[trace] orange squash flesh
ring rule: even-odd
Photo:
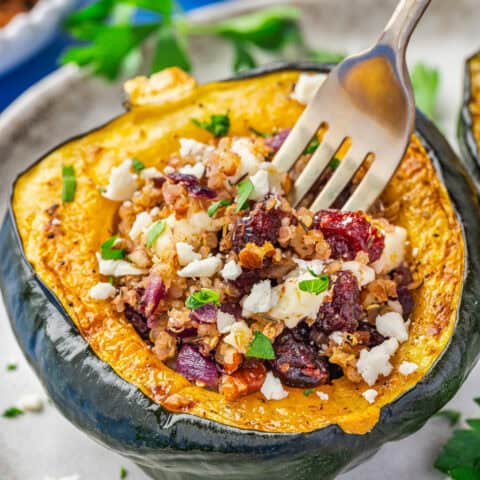
[[[269,432],[306,432],[337,423],[345,432],[361,434],[370,431],[378,421],[380,409],[411,388],[426,374],[445,349],[454,329],[464,273],[464,247],[461,228],[447,193],[419,139],[414,137],[401,165],[381,198],[386,206],[399,207],[395,223],[407,229],[410,244],[408,260],[424,283],[415,291],[415,308],[411,317],[410,340],[402,345],[393,359],[394,371],[388,378],[381,377],[374,388],[380,393],[372,406],[361,395],[369,387],[365,384],[353,384],[344,377],[318,389],[329,394],[329,401],[323,401],[316,395],[305,396],[302,389],[287,388],[289,396],[281,401],[265,401],[260,392],[230,403],[221,394],[192,385],[183,377],[159,361],[122,315],[116,312],[108,301],[94,301],[88,297],[89,288],[104,279],[99,275],[95,255],[101,243],[115,232],[116,211],[120,205],[101,196],[97,187],[107,184],[111,168],[129,157],[138,157],[148,166],[161,166],[179,147],[178,138],[187,137],[208,143],[212,136],[191,123],[191,118],[207,118],[210,114],[230,112],[231,135],[248,135],[250,126],[262,131],[291,127],[302,111],[302,106],[289,97],[299,72],[286,71],[263,75],[255,78],[210,84],[197,87],[190,77],[175,71],[166,71],[158,91],[146,95],[141,83],[130,83],[132,110],[92,133],[59,147],[18,179],[13,192],[13,210],[26,256],[45,285],[53,291],[96,354],[126,380],[135,385],[153,400],[171,410],[186,412],[232,426]],[[60,206],[57,211],[61,220],[57,235],[49,239],[45,227],[49,219],[46,209],[61,202],[62,164],[74,164],[77,186],[75,201]],[[403,361],[416,362],[420,368],[408,378],[400,374],[397,367]]]

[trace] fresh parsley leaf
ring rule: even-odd
[[[284,47],[284,40],[290,33],[293,25],[295,26],[300,16],[300,12],[297,8],[285,5],[286,6],[275,6],[232,18],[212,24],[200,26],[192,31],[195,33],[208,33],[222,36],[231,40],[250,43],[262,49],[272,51],[277,51]]]
[[[14,418],[24,413],[23,410],[20,409],[16,407],[9,407],[3,412],[2,416],[5,418]]]
[[[315,393],[315,389],[311,388],[313,389],[308,389],[304,390],[303,394],[307,397],[312,394]]]
[[[197,119],[191,119],[192,123],[201,128],[205,129],[211,133],[216,137],[220,137],[226,135],[230,128],[230,120],[227,114],[214,114],[210,116],[210,121],[201,121]]]
[[[237,206],[235,211],[238,213],[239,212],[247,207],[247,203],[249,198],[254,190],[254,185],[250,179],[246,179],[238,184],[237,189],[238,189]]]
[[[9,363],[8,365],[7,363],[6,370],[9,371],[13,371],[17,370],[18,367],[17,364],[13,363]]]
[[[302,280],[298,283],[298,287],[300,290],[318,295],[328,289],[329,285],[329,279],[328,275],[320,275],[313,279]]]
[[[134,170],[135,173],[138,174],[145,168],[145,165],[141,161],[136,158],[133,158],[131,162],[132,162],[132,166]]]
[[[256,135],[264,138],[268,138],[273,136],[273,134],[268,132],[262,132],[253,127],[249,127],[249,130],[255,134]]]
[[[73,202],[74,200],[76,188],[76,180],[74,168],[72,165],[62,165],[62,201],[66,203],[67,202]]]
[[[70,48],[61,59],[61,63],[75,63],[80,66],[90,66],[93,72],[110,80],[115,79],[121,71],[124,61],[128,54],[145,41],[158,27],[158,23],[153,23],[148,24],[130,25],[129,24],[113,25],[101,25],[94,33],[91,44]]]
[[[461,417],[461,413],[459,411],[453,410],[441,410],[434,415],[437,417],[442,417],[449,421],[448,422],[451,426],[455,426],[459,421]]]
[[[156,48],[151,68],[152,73],[156,72],[168,67],[177,66],[188,72],[191,72],[191,63],[186,48],[185,41],[174,29],[172,25],[163,25],[158,30],[156,38]]]
[[[251,54],[246,44],[239,41],[234,41],[234,58],[233,69],[235,72],[239,72],[243,70],[247,70],[256,67],[256,62],[254,58]]]
[[[207,212],[209,217],[213,217],[221,206],[229,206],[232,202],[231,200],[227,199],[222,199],[211,204],[208,208]]]
[[[456,429],[453,434],[445,445],[434,463],[435,468],[455,479],[460,480],[480,480],[479,456],[480,448],[480,419],[471,419],[466,421],[470,428],[468,429]],[[480,404],[479,399],[474,400]]]
[[[430,118],[435,120],[436,109],[440,83],[440,74],[438,70],[430,67],[422,63],[418,63],[412,68],[411,75],[412,84],[415,96],[415,100],[418,108]]]
[[[254,337],[247,350],[246,355],[248,357],[252,357],[262,359],[271,360],[275,359],[275,354],[272,343],[269,338],[259,331],[254,331]]]
[[[307,147],[305,149],[303,153],[306,154],[312,154],[315,152],[319,145],[319,141],[317,137],[314,137]]]
[[[339,63],[344,59],[346,55],[342,53],[334,52],[327,50],[322,49],[318,50],[310,50],[310,58],[320,63]]]
[[[114,280],[113,276],[109,276],[108,279],[108,284],[109,282],[111,286],[112,285],[114,284]]]
[[[127,477],[128,473],[126,469],[122,466],[120,470],[120,479],[125,479]]]
[[[151,248],[157,239],[164,231],[166,227],[166,221],[164,220],[160,220],[156,222],[150,227],[150,228],[147,234],[146,240],[146,244],[147,248]]]
[[[338,158],[334,158],[330,161],[329,166],[332,170],[336,170],[340,164],[340,160]]]
[[[187,299],[185,305],[190,309],[194,310],[204,305],[212,303],[216,305],[220,305],[220,296],[217,291],[205,288],[203,288],[195,292],[190,295]]]
[[[118,238],[118,235],[114,235],[103,243],[100,248],[101,254],[102,259],[107,260],[120,260],[125,258],[125,249],[117,249],[113,247],[115,242]]]
[[[65,22],[65,26],[71,35],[80,40],[91,40],[103,22],[107,20],[111,14],[115,5],[115,0],[98,0],[98,1],[90,4],[83,8],[76,11],[68,16]]]

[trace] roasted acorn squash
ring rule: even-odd
[[[480,182],[480,52],[468,59],[465,66],[464,93],[464,100],[460,114],[458,134],[462,154],[467,166],[471,172],[474,180],[479,186]]]
[[[95,255],[101,242],[113,233],[117,204],[100,196],[97,185],[105,184],[110,170],[126,155],[141,157],[147,165],[157,165],[177,148],[179,135],[207,141],[210,134],[195,127],[189,119],[212,113],[229,111],[232,134],[246,134],[251,126],[262,131],[291,127],[303,108],[288,97],[300,70],[327,72],[327,67],[307,64],[258,69],[232,80],[197,87],[192,79],[174,68],[157,76],[154,82],[140,79],[127,84],[132,109],[99,129],[59,146],[19,176],[13,187],[10,208],[2,227],[0,241],[4,254],[0,264],[0,281],[7,309],[19,344],[57,406],[73,423],[100,441],[136,461],[152,478],[229,478],[328,479],[364,460],[384,443],[412,433],[453,396],[476,361],[480,346],[480,314],[477,303],[480,268],[480,211],[477,194],[453,152],[434,125],[418,112],[416,133],[402,163],[382,197],[385,204],[399,210],[397,223],[408,230],[413,255],[410,259],[424,280],[416,291],[410,341],[402,345],[395,361],[410,360],[420,365],[416,373],[406,378],[396,372],[378,386],[379,400],[370,407],[361,396],[361,388],[341,378],[326,388],[331,400],[321,403],[292,388],[288,399],[265,403],[259,393],[229,403],[218,393],[196,387],[157,360],[129,323],[109,305],[89,301],[87,291],[98,279]],[[63,163],[74,163],[78,187],[74,202],[58,206],[62,222],[56,235],[49,235],[44,228],[49,208],[61,202],[61,168]],[[173,414],[168,400],[179,390],[192,401]]]

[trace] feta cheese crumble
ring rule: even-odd
[[[408,332],[406,324],[403,319],[402,315],[397,312],[388,312],[384,314],[377,316],[376,321],[376,327],[379,333],[384,336],[394,338],[400,343],[404,342],[408,340]]]
[[[204,277],[210,277],[219,271],[222,265],[222,261],[217,257],[212,256],[204,259],[199,260],[195,260],[187,265],[182,269],[178,271],[178,275],[185,278]]]
[[[183,157],[194,157],[197,161],[201,162],[206,154],[214,150],[212,146],[197,141],[193,139],[187,138],[179,138],[180,148],[179,154]]]
[[[180,173],[185,174],[192,175],[199,179],[201,179],[203,176],[205,172],[206,168],[202,163],[198,162],[196,164],[192,165],[186,165],[178,170]]]
[[[145,181],[160,177],[163,175],[161,173],[157,168],[153,167],[148,167],[143,169],[142,169],[140,173],[140,178],[144,180]]]
[[[37,394],[25,394],[18,400],[17,405],[18,408],[24,411],[37,413],[43,410],[44,402],[41,396]]]
[[[329,399],[329,395],[327,393],[320,391],[315,392],[320,399],[320,400],[324,401],[328,401]]]
[[[122,201],[129,200],[134,193],[137,187],[136,175],[131,172],[132,161],[129,158],[117,167],[113,167],[110,174],[109,182],[103,195],[104,197],[114,201]]]
[[[246,174],[253,176],[259,169],[264,159],[260,156],[256,155],[253,150],[253,143],[248,137],[240,137],[233,140],[231,148],[231,151],[240,157],[240,163],[235,174],[235,175],[230,178],[234,181],[242,177]]]
[[[99,282],[89,290],[89,295],[92,299],[101,300],[105,300],[114,297],[116,293],[116,288],[111,285],[110,283],[106,282]]]
[[[331,339],[334,343],[338,345],[342,345],[344,340],[343,332],[339,331],[335,331],[330,334],[329,339]]]
[[[148,273],[148,270],[141,269],[136,267],[132,264],[126,261],[122,260],[106,260],[101,258],[100,252],[96,254],[99,267],[100,274],[107,276],[112,276],[117,277],[129,275],[142,275]]]
[[[403,361],[399,366],[398,370],[402,375],[407,376],[415,372],[418,368],[418,364],[417,364],[413,362]]]
[[[405,255],[405,247],[407,236],[407,232],[403,227],[394,226],[392,232],[383,232],[385,237],[385,244],[384,249],[379,259],[375,262],[372,265],[377,274],[387,273],[398,267],[403,262]]]
[[[231,328],[236,321],[236,319],[232,314],[218,310],[217,315],[217,328],[220,333],[223,334],[230,332]]]
[[[362,395],[368,403],[373,404],[375,401],[378,394],[377,390],[373,389],[368,389],[362,393]]]
[[[267,170],[259,170],[256,174],[249,178],[254,187],[254,190],[249,198],[252,200],[258,201],[263,200],[268,193],[270,188],[269,181],[269,176]]]
[[[193,246],[188,243],[182,242],[178,242],[176,245],[177,258],[181,266],[184,266],[188,264],[201,259],[202,258],[200,254],[195,252]]]
[[[361,350],[359,358],[357,362],[357,370],[368,385],[373,386],[380,375],[389,376],[394,366],[389,362],[391,357],[399,347],[398,341],[394,338],[390,338],[381,344],[370,349],[371,350],[365,349]]]
[[[305,105],[308,104],[315,94],[318,89],[328,77],[324,74],[301,74],[298,78],[297,82],[295,86],[294,90],[290,96],[293,99]]]
[[[348,261],[343,263],[342,270],[346,270],[351,272],[356,278],[358,282],[360,287],[362,287],[375,280],[375,273],[374,269],[366,265],[356,261]]]
[[[285,398],[288,396],[288,392],[284,389],[281,382],[278,378],[274,376],[272,372],[268,372],[266,376],[265,380],[261,388],[261,392],[267,400],[280,400]]]
[[[130,230],[129,235],[132,240],[136,240],[140,235],[145,233],[152,224],[152,220],[151,215],[147,212],[142,212],[137,215],[133,224]]]
[[[244,297],[242,303],[243,309],[241,314],[245,317],[249,317],[253,314],[258,313],[266,313],[277,303],[277,294],[271,289],[271,280],[265,280],[258,283],[254,284],[250,293],[250,294]]]
[[[229,260],[224,266],[220,273],[225,280],[229,280],[233,281],[237,279],[241,274],[242,273],[242,269],[240,265],[233,260]]]
[[[317,295],[299,289],[298,284],[300,281],[313,278],[309,272],[302,275],[288,278],[285,282],[273,288],[278,297],[278,302],[275,303],[269,313],[270,316],[277,320],[283,321],[288,328],[294,328],[303,318],[315,319],[319,309],[325,298],[328,293],[328,290]]]

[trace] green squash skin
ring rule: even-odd
[[[480,311],[478,304],[480,269],[480,209],[476,190],[453,151],[432,123],[418,111],[417,118],[417,133],[427,149],[448,190],[463,227],[466,249],[464,285],[454,334],[447,348],[423,380],[381,411],[380,420],[370,433],[363,435],[349,435],[334,425],[307,433],[293,434],[278,434],[238,429],[187,414],[172,414],[153,402],[134,386],[120,378],[109,366],[98,358],[80,334],[60,303],[36,275],[25,257],[16,227],[11,205],[0,232],[0,250],[9,253],[0,259],[0,286],[13,329],[22,350],[57,407],[72,423],[104,445],[136,462],[148,475],[157,480],[183,480],[218,479],[241,480],[273,478],[277,480],[328,480],[362,462],[372,455],[386,442],[399,439],[416,431],[455,394],[476,362],[480,349]],[[284,64],[250,71],[244,78],[281,70],[328,71],[328,67],[311,64]]]
[[[480,153],[478,144],[473,132],[473,121],[469,106],[472,100],[471,87],[470,64],[474,59],[478,59],[480,52],[466,60],[464,75],[464,92],[462,106],[459,116],[457,136],[458,136],[461,154],[466,166],[470,172],[471,176],[477,187],[480,191]]]

